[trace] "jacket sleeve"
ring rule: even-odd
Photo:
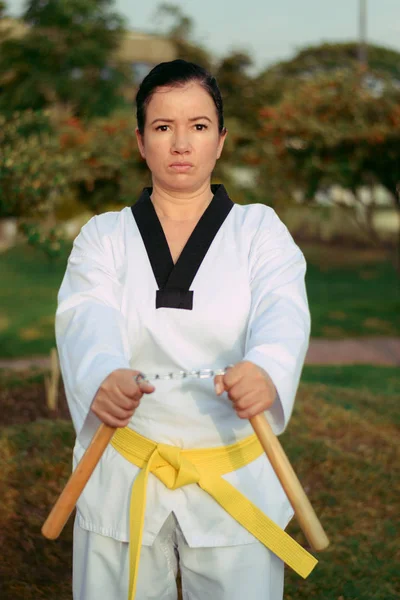
[[[123,315],[121,311],[121,285],[118,279],[115,264],[115,254],[109,233],[110,225],[116,227],[117,213],[107,213],[98,217],[93,217],[83,228],[74,242],[64,277],[58,295],[58,307],[56,313],[56,339],[62,373],[69,407],[76,432],[81,437],[80,441],[85,445],[101,422],[90,410],[92,402],[103,380],[113,371],[120,368],[129,368],[129,354]]]
[[[250,254],[251,304],[244,359],[252,362],[264,369],[270,376],[278,393],[273,406],[265,413],[276,435],[282,433],[286,427],[290,418],[309,342],[310,330],[310,316],[305,285],[306,262],[302,253],[295,243],[286,227],[271,208],[266,208],[266,213],[255,236]]]

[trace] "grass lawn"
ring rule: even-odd
[[[51,264],[41,252],[28,246],[17,246],[4,253],[0,254],[0,268],[2,284],[0,290],[0,356],[5,358],[12,357],[47,354],[55,344],[54,337],[54,317],[57,301],[57,293],[60,286],[66,265],[66,258],[58,260]]]
[[[400,336],[400,280],[391,263],[384,259],[383,255],[377,252],[321,247],[306,246],[303,248],[308,264],[306,280],[312,319],[312,337],[335,338],[367,336]]]
[[[319,563],[308,579],[304,580],[290,570],[286,569],[285,600],[394,600],[400,596],[398,499],[400,495],[399,427],[400,423],[400,373],[393,367],[350,366],[346,367],[305,367],[292,420],[281,441],[331,541],[330,548],[318,555]],[[7,549],[0,564],[0,597],[4,600],[70,600],[72,518],[58,540],[51,542],[41,537],[40,528],[69,475],[74,434],[69,420],[43,420],[31,423],[0,428],[0,542],[3,549]],[[307,547],[303,535],[293,519],[287,531]],[[18,397],[15,378],[12,374],[11,391]],[[35,386],[38,378],[35,374],[24,386]],[[2,376],[2,384],[7,386],[7,377]]]
[[[307,286],[312,318],[312,337],[338,338],[360,336],[400,335],[400,303],[399,280],[392,265],[376,252],[309,246],[304,246],[303,250],[308,261]],[[18,246],[0,255],[0,270],[2,278],[0,293],[0,358],[47,354],[54,345],[54,317],[57,293],[65,270],[66,256],[52,264],[38,251],[26,246]]]

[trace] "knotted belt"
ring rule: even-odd
[[[263,451],[256,435],[252,435],[232,445],[192,450],[183,450],[175,446],[154,442],[127,428],[117,430],[110,444],[126,459],[142,469],[133,483],[130,504],[130,567],[129,600],[134,600],[142,539],[146,500],[146,494],[148,474],[152,473],[170,489],[176,489],[182,486],[195,483],[212,497],[240,524],[296,572],[304,578],[308,576],[318,561],[233,486],[220,476],[236,470],[259,458]]]

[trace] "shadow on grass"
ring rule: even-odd
[[[72,516],[57,541],[48,541],[41,534],[42,525],[68,478],[71,466],[71,451],[74,441],[74,435],[70,421],[42,421],[3,429],[0,443],[1,461],[0,488],[1,505],[0,518],[0,546],[5,550],[0,569],[0,597],[4,600],[34,600],[45,599],[70,600],[72,596],[71,589],[71,568]]]

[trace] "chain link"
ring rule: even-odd
[[[143,380],[149,381],[166,380],[196,379],[205,379],[212,378],[217,375],[223,375],[234,365],[229,365],[223,369],[203,369],[187,371],[180,371],[170,372],[164,375],[156,373],[147,373],[149,374],[140,373],[135,376],[135,381],[138,383]]]

